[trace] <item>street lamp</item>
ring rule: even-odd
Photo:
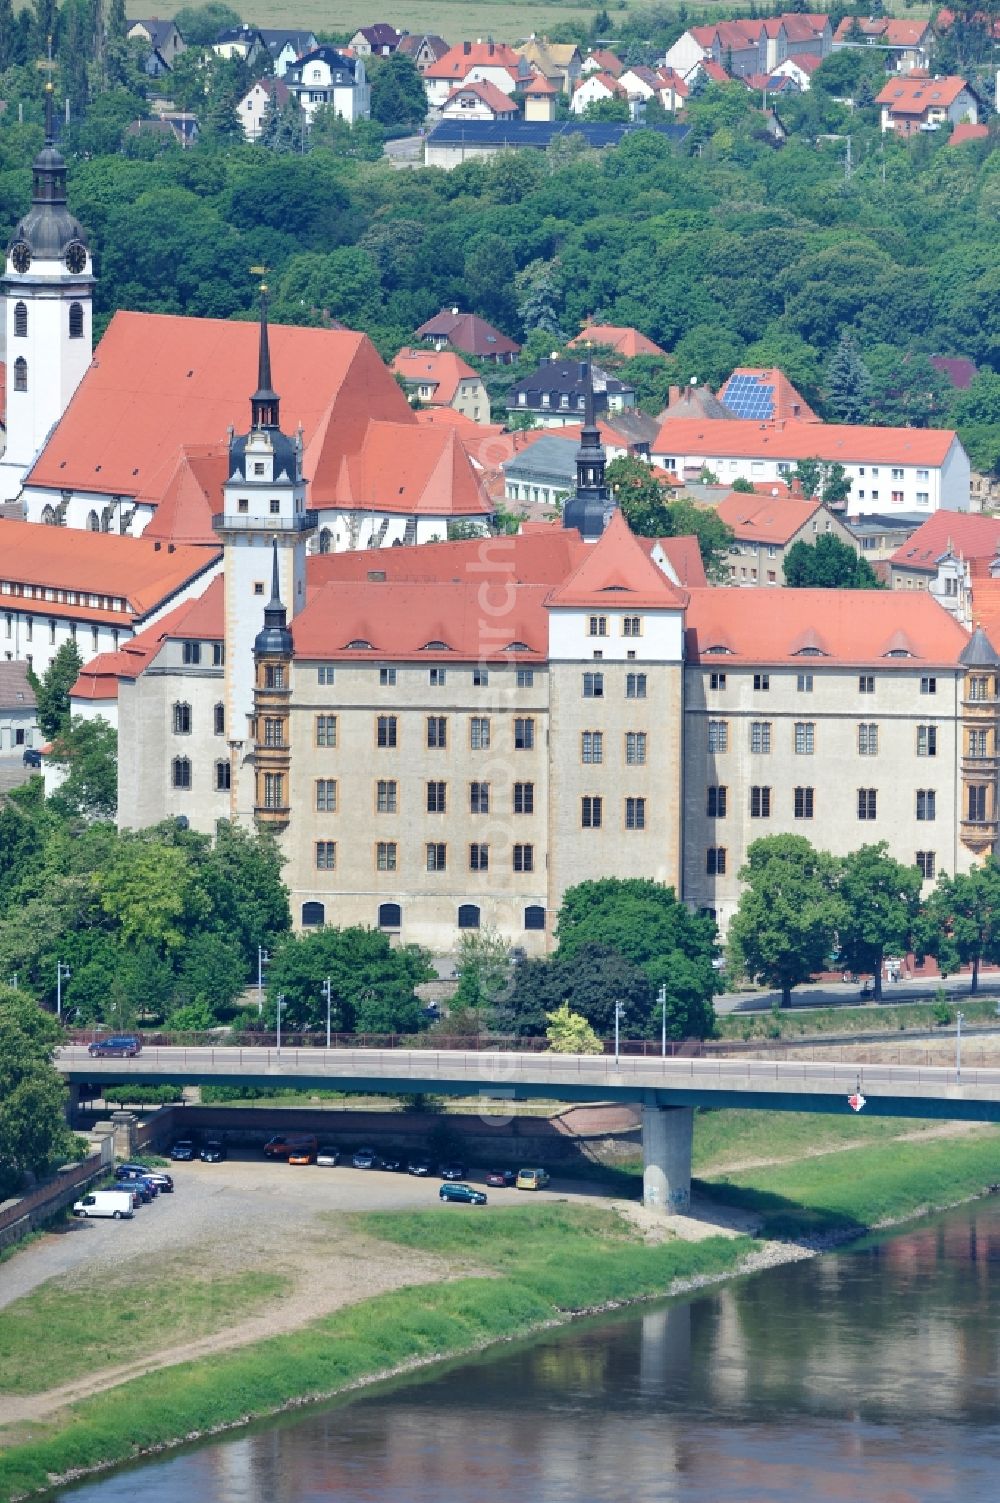
[[[270,954],[260,945],[258,945],[258,978],[257,982],[258,998],[258,1017],[262,1016],[263,1010],[263,968],[270,960]]]
[[[277,996],[276,1007],[277,1022],[276,1029],[276,1052],[280,1057],[281,1049],[281,1020],[282,1012],[286,1006],[284,993]]]
[[[625,1010],[625,1006],[624,1002],[620,1000],[616,1000],[614,1017],[615,1027],[615,1061],[617,1066],[619,1062],[620,1052],[620,1020],[624,1014]]]
[[[657,995],[657,999],[661,1008],[661,1051],[662,1057],[666,1058],[667,1048],[666,994],[666,986],[664,982],[660,987]]]
[[[331,1047],[331,1009],[332,987],[331,977],[327,977],[322,988],[326,1001],[326,1047],[328,1051]]]
[[[62,1006],[62,984],[64,979],[68,979],[71,975],[71,970],[68,964],[57,961],[57,1018],[61,1020]]]
[[[960,1079],[961,1071],[961,1028],[964,1017],[964,1013],[959,1009],[956,1014],[957,1031],[956,1034],[956,1076]]]

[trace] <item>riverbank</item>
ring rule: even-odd
[[[412,1273],[410,1286],[348,1304],[285,1334],[122,1380],[96,1374],[94,1395],[0,1429],[0,1500],[20,1498],[83,1474],[412,1371],[447,1358],[458,1358],[588,1314],[665,1296],[809,1255],[873,1227],[973,1198],[1000,1177],[1000,1137],[995,1129],[975,1129],[964,1137],[914,1143],[880,1140],[864,1148],[729,1172],[699,1185],[702,1241],[675,1235],[681,1221],[688,1235],[698,1224],[688,1217],[662,1222],[637,1208],[529,1202],[479,1213],[463,1207],[336,1216],[336,1227]],[[0,1370],[0,1416],[14,1400]],[[765,1236],[754,1241],[740,1230],[756,1226]],[[901,1140],[913,1124],[898,1124]],[[338,1272],[348,1279],[343,1257]]]

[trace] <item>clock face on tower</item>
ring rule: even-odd
[[[82,273],[86,264],[87,254],[86,249],[80,241],[73,241],[68,247],[65,254],[65,263],[69,271],[74,274]]]
[[[11,257],[14,268],[18,273],[23,274],[29,270],[31,263],[31,252],[29,246],[23,241],[17,241],[11,250]]]

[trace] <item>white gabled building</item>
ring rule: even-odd
[[[349,57],[324,44],[306,54],[288,67],[285,76],[285,83],[310,118],[318,107],[328,104],[338,116],[351,124],[370,117],[370,89],[363,59]]]

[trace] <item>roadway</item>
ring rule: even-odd
[[[851,1112],[847,1098],[858,1089],[867,1099],[865,1115],[1000,1121],[1000,1068],[982,1066],[961,1071],[941,1066],[748,1057],[681,1058],[590,1056],[407,1049],[346,1049],[213,1046],[147,1046],[136,1059],[90,1058],[85,1045],[70,1045],[57,1052],[56,1065],[74,1086],[131,1080],[136,1083],[229,1084],[401,1094],[428,1093],[483,1098],[483,1111],[496,1116],[509,1100],[624,1101],[650,1107],[724,1107],[840,1113]]]

